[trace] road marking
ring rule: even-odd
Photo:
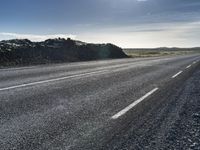
[[[178,73],[171,77],[174,78],[175,78],[180,75],[183,71],[179,71]]]
[[[74,75],[64,77],[52,79],[40,81],[29,83],[27,83],[19,85],[13,86],[2,88],[0,88],[0,91],[10,90],[13,89],[25,87],[29,86],[33,86],[34,85],[47,83],[52,82],[63,80],[64,80],[77,77],[85,76],[94,74],[107,72],[109,70],[100,70],[102,71],[98,71],[86,73]]]
[[[121,116],[125,114],[134,107],[148,97],[158,90],[160,88],[156,88],[152,90],[139,99],[135,101],[131,104],[119,112],[110,118],[114,119],[117,119]]]
[[[187,69],[191,67],[191,65],[189,65],[185,68]]]
[[[196,64],[196,61],[194,61],[193,64]]]

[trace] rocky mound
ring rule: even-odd
[[[59,38],[57,39],[49,39],[45,41],[41,42],[30,42],[32,41],[26,39],[22,40],[17,39],[13,40],[1,41],[0,44],[0,65],[2,66],[15,65],[25,65],[38,64],[49,63],[68,62],[81,61],[98,60],[102,59],[121,58],[125,58],[129,57],[122,51],[122,49],[112,44],[90,44],[79,41],[75,41],[70,39],[63,39]]]

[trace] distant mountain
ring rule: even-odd
[[[35,64],[52,63],[65,62],[84,61],[104,59],[119,58],[127,58],[128,56],[124,53],[122,49],[112,44],[91,44],[73,40],[69,39],[63,39],[60,38],[56,39],[49,39],[45,41],[41,42],[31,42],[30,40],[26,39],[18,39],[3,41],[0,42],[0,66],[17,65],[28,65]]]
[[[195,47],[187,48],[173,47],[159,47],[157,48],[124,48],[124,50],[139,50],[143,51],[141,50],[149,51],[147,50],[152,51],[152,50],[155,51],[184,51],[182,50],[189,51],[200,51],[200,47]]]

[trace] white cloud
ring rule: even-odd
[[[97,32],[87,33],[79,35],[76,37],[80,40],[84,40],[86,42],[99,43],[112,43],[124,48],[134,48],[165,47],[165,46],[170,47],[199,47],[200,45],[199,38],[200,40],[200,22],[182,22],[180,23],[159,23],[149,24],[134,26],[127,26],[116,28],[112,28],[101,30]]]
[[[61,38],[70,38],[75,39],[76,37],[76,35],[68,34],[58,34],[42,35],[28,34],[24,34],[12,33],[0,32],[0,39],[5,39],[3,40],[12,39],[28,39],[32,41],[43,41],[47,39],[51,39],[60,37]]]

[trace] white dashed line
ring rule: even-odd
[[[19,85],[7,87],[5,88],[0,88],[0,91],[10,90],[13,89],[25,87],[30,86],[41,84],[52,82],[63,80],[64,80],[77,77],[85,76],[94,74],[107,72],[109,70],[102,70],[100,71],[99,71],[87,73],[80,74],[68,76],[59,78],[52,79],[40,81],[29,83]]]
[[[178,73],[171,77],[174,78],[175,78],[180,75],[183,71],[179,71]]]
[[[189,65],[185,68],[187,69],[191,67],[191,65]]]
[[[131,104],[119,112],[110,118],[115,119],[117,119],[121,116],[125,114],[134,107],[148,97],[158,90],[160,88],[156,88],[146,94],[142,97],[139,99],[135,101]]]

